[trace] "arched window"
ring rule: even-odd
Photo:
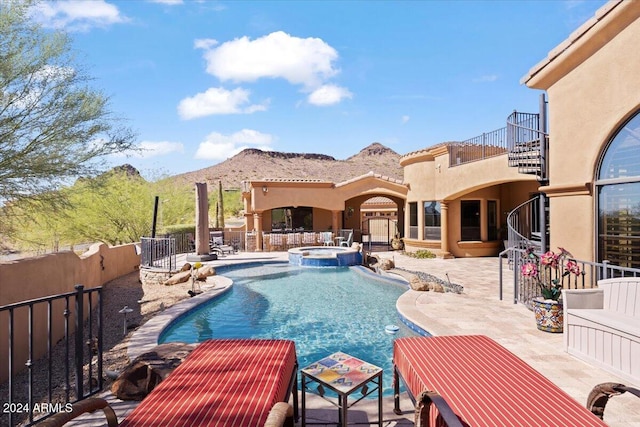
[[[598,261],[609,260],[612,264],[628,267],[640,268],[640,110],[626,122],[613,137],[603,155],[598,172],[596,186],[598,198],[597,202],[598,228]]]

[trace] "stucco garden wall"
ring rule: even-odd
[[[104,244],[93,244],[87,252],[80,256],[72,252],[61,252],[8,262],[0,264],[0,306],[62,293],[73,292],[75,284],[82,284],[86,289],[96,287],[116,278],[138,270],[140,263],[140,257],[134,244],[111,247]],[[21,308],[15,311],[14,324],[14,369],[24,368],[28,355],[28,309]],[[46,354],[47,338],[47,314],[46,303],[34,310],[34,352],[36,359]],[[8,312],[1,312],[0,318],[0,381],[5,381],[8,377],[8,331],[9,317]],[[64,336],[64,305],[62,300],[53,305],[53,335],[52,339],[54,344]],[[73,319],[74,304],[71,298],[71,307],[72,315],[68,318]]]

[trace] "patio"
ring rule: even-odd
[[[584,405],[589,392],[596,384],[613,381],[625,382],[601,370],[574,358],[562,350],[562,334],[551,334],[536,330],[533,314],[522,305],[512,303],[512,287],[509,270],[504,270],[505,281],[504,298],[501,302],[498,298],[498,258],[416,259],[394,252],[378,252],[382,258],[393,258],[397,266],[408,270],[423,271],[446,280],[446,273],[451,282],[464,286],[464,294],[407,291],[398,301],[398,307],[406,317],[435,335],[482,334],[489,336],[522,359]],[[610,400],[605,413],[605,421],[609,426],[623,427],[640,426],[640,403],[635,396],[626,394]],[[384,426],[413,426],[413,408],[407,396],[403,394],[400,405],[404,412],[402,416],[394,415],[392,397],[385,398],[383,404]],[[288,259],[286,252],[240,253],[207,263],[211,265],[234,264],[239,262]],[[337,419],[336,409],[313,395],[308,401],[308,422],[320,422]],[[349,413],[350,422],[359,423],[376,420],[376,400],[358,403]],[[121,402],[109,397],[121,421],[137,402]],[[70,425],[101,425],[103,415],[97,413]],[[543,411],[545,397],[541,391],[540,402]],[[88,418],[99,420],[96,424],[88,424]]]

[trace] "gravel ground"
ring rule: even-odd
[[[103,286],[104,325],[103,330],[103,368],[105,375],[103,389],[108,390],[113,380],[106,378],[106,371],[120,372],[129,362],[127,355],[127,341],[136,327],[143,324],[164,307],[168,307],[183,299],[189,298],[187,291],[192,288],[189,282],[171,286],[155,285],[142,285],[139,280],[139,272],[134,272],[109,282]],[[64,342],[60,341],[54,349],[52,357],[54,391],[52,402],[64,402],[65,393],[64,388]],[[34,387],[33,402],[47,402],[47,357],[35,361],[32,374]],[[13,402],[28,402],[28,388],[29,378],[25,371],[13,377]],[[125,306],[134,310],[127,315],[129,327],[127,335],[123,337],[123,317],[117,312]],[[8,401],[8,382],[0,385],[0,396],[4,396],[2,403]],[[9,416],[3,412],[0,415],[0,426],[9,426]],[[69,380],[73,387],[74,377]],[[72,344],[74,339],[73,334],[70,338]],[[89,371],[86,365],[85,372]],[[95,377],[95,367],[93,371]]]

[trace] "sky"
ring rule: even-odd
[[[128,156],[112,156],[109,160],[112,165],[130,163],[149,179],[201,169],[221,162],[246,148],[303,153],[322,153],[344,160],[377,141],[402,155],[446,141],[462,141],[505,126],[507,116],[514,110],[537,113],[540,93],[519,83],[522,77],[600,8],[606,0],[378,1],[302,1],[94,0],[50,1],[42,2],[32,16],[46,28],[66,30],[71,36],[79,65],[93,78],[92,87],[110,97],[110,109],[136,132],[141,152]]]

